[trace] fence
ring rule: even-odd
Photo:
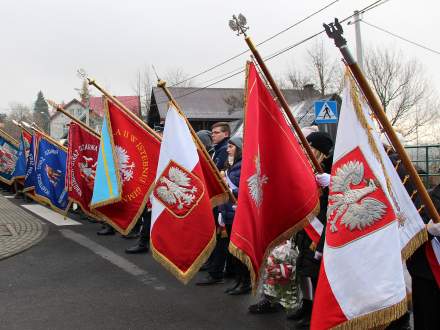
[[[427,145],[409,146],[405,146],[405,148],[412,161],[416,167],[426,187],[430,189],[439,184],[440,184],[440,143],[435,145]]]

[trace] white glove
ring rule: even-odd
[[[316,174],[316,180],[319,186],[323,188],[328,187],[330,184],[330,178],[331,178],[330,174],[326,173],[321,173],[323,174]]]
[[[223,220],[222,213],[219,213],[218,215],[218,219],[217,219],[219,226],[224,227],[225,227],[225,224]]]
[[[314,258],[314,259],[319,260],[321,259],[323,254],[321,252],[315,251]]]
[[[427,230],[431,235],[436,236],[440,236],[440,223],[434,223],[432,219],[431,219],[427,225]]]

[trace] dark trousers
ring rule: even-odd
[[[141,228],[139,234],[140,234],[139,241],[139,245],[149,245],[150,236],[151,220],[151,211],[149,211],[145,208],[141,216]]]
[[[413,276],[412,279],[412,297],[413,303],[414,325],[414,330],[431,330],[440,329],[440,290],[435,281]]]
[[[227,237],[221,237],[221,234],[218,235],[216,245],[213,252],[211,256],[211,262],[208,270],[210,275],[214,278],[223,278],[223,273],[225,266],[226,261],[228,257],[229,252],[228,251],[228,247],[230,239],[230,236],[232,228],[232,224],[230,225],[226,224],[225,227],[226,227]]]

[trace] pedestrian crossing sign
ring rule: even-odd
[[[318,124],[337,123],[338,119],[337,106],[337,102],[335,101],[315,101],[314,105],[315,109],[315,123]]]

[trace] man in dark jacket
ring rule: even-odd
[[[215,215],[215,219],[221,219],[222,225],[227,230],[225,234],[220,225],[219,230],[219,234],[217,238],[216,246],[211,256],[211,260],[208,266],[207,265],[208,275],[204,279],[197,282],[196,285],[206,286],[214,284],[223,283],[225,265],[229,252],[228,253],[229,237],[231,232],[233,219],[235,213],[235,209],[232,203],[229,202],[217,208],[217,214]],[[236,149],[232,165],[230,165],[226,174],[228,185],[236,197],[238,197],[238,189],[241,171],[242,139],[241,137],[232,137],[227,144],[234,145]],[[240,290],[244,292],[237,292],[237,294],[245,293],[246,290]]]
[[[218,122],[213,124],[211,128],[212,138],[212,142],[214,146],[214,153],[212,157],[215,164],[219,170],[224,170],[226,162],[228,157],[227,152],[227,144],[230,137],[230,127],[228,123],[224,122]]]
[[[228,159],[227,148],[228,141],[230,137],[230,127],[228,123],[224,122],[218,122],[212,125],[210,135],[211,143],[211,147],[209,151],[208,151],[212,158],[215,164],[219,171],[224,170],[227,159]],[[216,250],[214,250],[207,261],[200,269],[202,271],[208,270],[210,267],[214,257]],[[214,215],[214,219],[218,219],[218,208],[216,207],[213,211]],[[205,133],[198,133],[199,138],[204,137],[199,135]],[[217,240],[223,239],[218,235]]]

